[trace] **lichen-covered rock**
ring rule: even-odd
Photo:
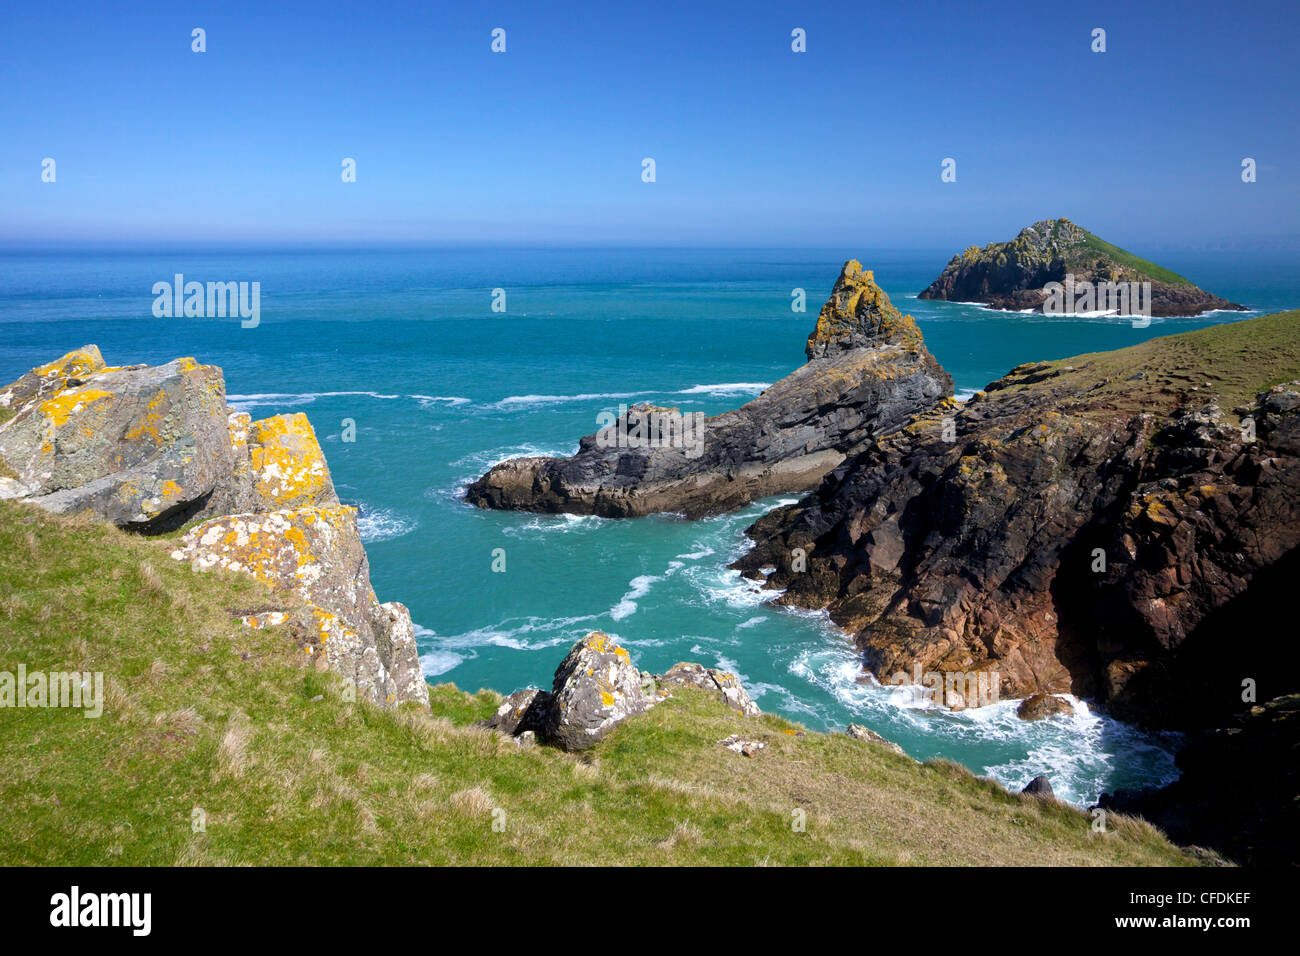
[[[534,687],[514,692],[506,697],[492,716],[475,724],[479,727],[496,730],[505,735],[516,736],[529,732],[537,733],[544,730],[546,714],[552,700],[552,694]]]
[[[1035,694],[1024,700],[1018,705],[1016,713],[1021,720],[1032,721],[1056,715],[1067,715],[1075,713],[1073,706],[1067,699],[1055,695],[1043,694]]]
[[[310,422],[303,413],[294,413],[238,424],[232,427],[232,446],[242,437],[247,449],[248,468],[254,500],[251,511],[276,510],[338,503],[325,458]]]
[[[80,349],[75,350],[45,365],[32,369],[18,380],[0,391],[0,408],[17,409],[33,401],[50,397],[78,382],[90,374],[106,367],[97,345],[88,345]]]
[[[0,455],[13,475],[6,496],[23,498],[59,514],[91,511],[120,526],[159,530],[218,507],[232,465],[221,370],[184,357],[159,367],[104,368],[96,350],[88,348],[34,371],[6,390],[14,416],[0,427]]]
[[[628,652],[603,632],[592,632],[575,644],[555,673],[551,702],[546,714],[545,736],[548,741],[566,750],[575,751],[589,748],[605,737],[618,723],[653,706],[655,701],[644,694],[639,670],[631,662]]]
[[[380,605],[371,588],[367,558],[357,529],[355,509],[341,504],[282,511],[225,516],[207,521],[186,532],[171,557],[188,561],[198,570],[222,568],[251,574],[278,593],[296,596],[311,607],[330,668],[355,681],[359,696],[384,705],[412,701],[428,707],[427,692],[420,670],[413,626],[405,606],[395,603]]]
[[[869,742],[882,746],[900,755],[906,755],[902,747],[894,742],[890,741],[877,733],[862,725],[851,723],[846,727],[846,734],[852,738]]]
[[[748,717],[760,716],[761,712],[736,676],[730,673],[689,662],[679,662],[665,673],[654,678],[658,685],[668,686],[675,685],[696,687],[714,694],[732,709]]]
[[[692,517],[728,511],[767,495],[810,490],[847,455],[902,427],[913,414],[934,406],[953,394],[951,379],[925,348],[915,321],[898,313],[869,272],[851,260],[846,263],[807,343],[808,362],[741,408],[704,420],[698,443],[663,441],[627,447],[609,438],[630,431],[662,409],[634,406],[608,431],[582,437],[577,454],[568,458],[519,458],[500,463],[467,488],[466,499],[480,507],[623,517],[675,511]]]

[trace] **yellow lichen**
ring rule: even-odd
[[[86,388],[79,388],[65,391],[41,403],[39,411],[56,427],[62,427],[73,413],[81,411],[88,404],[111,397],[111,393],[103,390]]]

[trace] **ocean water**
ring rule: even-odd
[[[1128,320],[1037,317],[915,299],[952,251],[477,247],[386,250],[197,249],[0,252],[0,383],[83,343],[97,343],[109,364],[166,361],[185,354],[224,367],[231,403],[258,416],[306,411],[322,440],[340,497],[359,508],[376,593],[408,605],[417,624],[425,675],[469,689],[545,686],[570,643],[594,628],[615,634],[641,668],[659,671],[682,659],[738,672],[760,706],[823,731],[863,722],[921,759],[944,755],[1016,788],[1045,771],[1059,796],[1084,804],[1105,790],[1172,779],[1178,735],[1142,733],[1080,707],[1077,715],[1028,724],[1016,719],[1013,701],[961,714],[918,708],[906,692],[856,682],[860,667],[849,639],[819,615],[769,608],[767,593],[725,568],[746,546],[742,531],[757,516],[786,498],[759,502],[733,514],[695,522],[664,515],[624,521],[479,511],[458,500],[464,486],[494,463],[519,454],[570,454],[601,411],[641,398],[713,415],[742,403],[802,363],[804,340],[846,257],[860,257],[900,308],[915,315],[930,347],[965,395],[1023,362],[1105,350],[1239,316],[1231,314],[1161,321],[1136,330]],[[1183,253],[1156,257],[1204,287],[1263,312],[1300,306],[1300,277],[1290,256],[1235,253]],[[177,273],[189,280],[261,282],[261,324],[245,330],[237,319],[155,319],[151,287]],[[807,290],[807,313],[791,311],[795,288]],[[490,309],[495,288],[506,290],[506,312]],[[493,550],[505,549],[506,571],[492,572]],[[344,419],[356,422],[355,442],[341,441]]]

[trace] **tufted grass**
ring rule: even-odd
[[[431,716],[409,708],[394,713],[342,701],[337,677],[308,668],[282,633],[244,629],[234,614],[282,604],[251,579],[227,572],[198,573],[168,558],[169,542],[132,537],[92,519],[52,517],[29,507],[0,501],[0,670],[102,670],[107,698],[102,718],[60,709],[0,709],[0,864],[159,865],[326,864],[769,864],[1160,865],[1198,862],[1144,823],[1112,817],[1107,834],[1092,833],[1087,814],[1013,794],[948,762],[922,764],[844,736],[809,733],[775,716],[746,720],[703,693],[686,689],[620,728],[591,752],[576,756],[545,748],[519,750],[513,742],[467,725],[493,711],[501,696],[489,690],[469,695],[448,684],[430,688]],[[768,744],[755,759],[725,751],[716,742],[735,732]],[[804,833],[792,828],[797,809],[807,817]],[[191,825],[196,808],[206,817],[202,833]]]

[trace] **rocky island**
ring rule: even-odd
[[[1185,278],[1107,242],[1065,218],[1043,220],[1023,229],[1013,240],[970,247],[952,258],[941,274],[920,294],[918,298],[982,303],[995,310],[1041,310],[1048,299],[1045,285],[1064,282],[1069,275],[1076,281],[1094,283],[1151,283],[1150,315],[1163,317],[1194,316],[1212,310],[1245,311],[1245,307],[1202,290]]]
[[[699,453],[669,441],[635,447],[600,440],[599,433],[582,437],[578,452],[570,458],[519,457],[497,465],[467,488],[466,499],[479,507],[624,517],[674,511],[692,517],[731,510],[763,496],[810,490],[845,457],[903,426],[912,416],[952,398],[952,380],[927,350],[913,318],[900,314],[869,272],[854,260],[846,262],[806,344],[807,363],[740,408],[706,420]],[[611,434],[628,431],[628,419],[675,411],[640,405],[628,410]]]

